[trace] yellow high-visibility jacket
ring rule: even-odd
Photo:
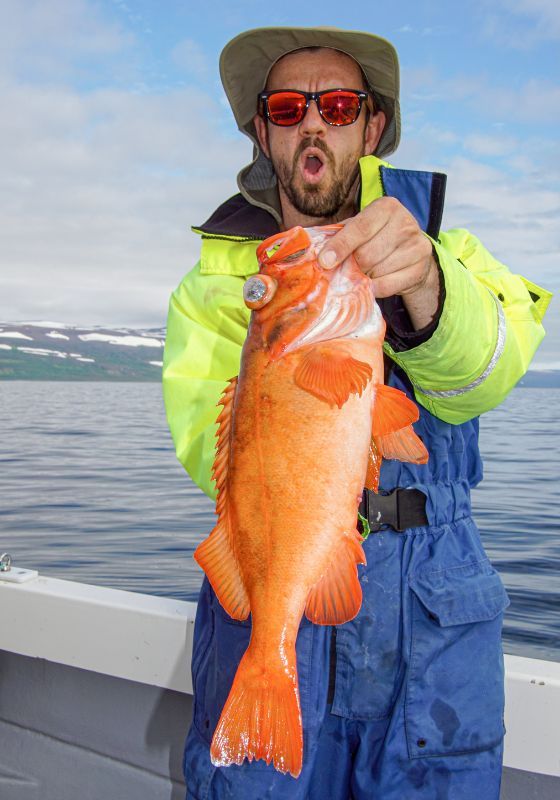
[[[385,342],[385,353],[404,369],[413,386],[416,400],[438,418],[456,425],[499,405],[523,375],[545,333],[541,323],[552,294],[510,271],[490,255],[478,239],[462,228],[441,233],[432,241],[446,291],[437,327],[426,341],[410,349],[398,352]],[[255,252],[262,237],[202,232],[201,258],[171,296],[163,368],[163,390],[168,421],[179,459],[195,482],[211,497],[216,497],[211,471],[215,450],[217,403],[228,379],[238,373],[241,351],[246,335],[250,313],[243,303],[242,292],[244,281],[258,270]],[[380,170],[390,166],[372,155],[361,159],[361,209],[384,194]]]

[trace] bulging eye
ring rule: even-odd
[[[243,293],[244,301],[247,307],[251,309],[260,309],[270,301],[274,295],[277,287],[277,282],[271,277],[267,275],[261,274],[250,277],[244,284]]]

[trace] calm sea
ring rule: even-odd
[[[8,551],[17,565],[38,569],[44,575],[195,601],[202,575],[192,558],[193,549],[214,524],[213,504],[195,487],[177,462],[167,428],[159,384],[32,382],[0,382],[0,552]],[[502,575],[512,602],[506,616],[504,635],[506,652],[560,661],[560,454],[557,418],[560,389],[516,389],[501,407],[481,419],[481,447],[485,461],[485,480],[473,497],[475,515],[491,560]]]

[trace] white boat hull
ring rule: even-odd
[[[0,664],[0,800],[183,800],[185,792],[182,774],[182,749],[192,710],[190,666],[196,604],[48,578],[40,576],[24,584],[0,583],[2,621]],[[560,795],[560,664],[506,655],[506,739],[501,800],[556,800]]]

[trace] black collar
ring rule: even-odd
[[[258,240],[265,239],[279,232],[279,226],[272,214],[257,206],[251,205],[241,194],[237,194],[220,205],[202,225],[193,227],[195,231],[216,236],[232,236]]]

